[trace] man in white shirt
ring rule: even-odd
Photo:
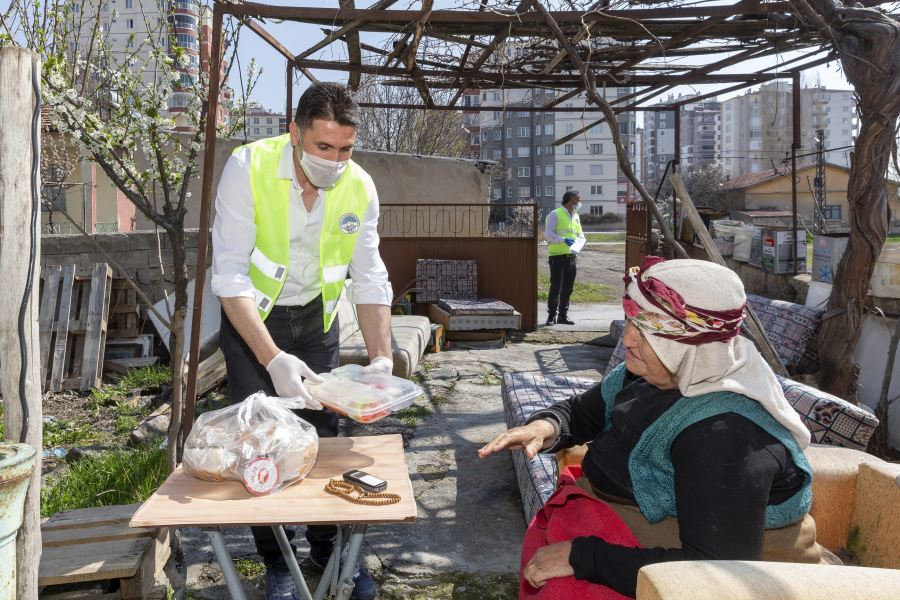
[[[582,230],[578,213],[581,203],[579,192],[573,190],[569,190],[564,193],[561,206],[548,214],[545,221],[545,238],[548,243],[548,249],[550,280],[550,288],[548,296],[548,316],[545,325],[550,326],[554,324],[575,325],[568,317],[569,302],[577,273],[577,249],[576,242],[584,243],[584,234]]]
[[[337,308],[348,274],[352,280],[348,294],[355,305],[370,361],[367,370],[390,374],[393,368],[390,323],[391,285],[378,249],[378,197],[371,177],[350,159],[357,134],[358,108],[343,86],[333,83],[315,83],[302,94],[289,134],[261,140],[236,149],[224,168],[217,191],[213,239],[212,292],[218,296],[224,311],[219,342],[225,358],[231,402],[240,402],[256,391],[287,398],[302,398],[306,407],[296,413],[315,426],[321,437],[337,436],[339,419],[311,397],[303,382],[321,382],[317,374],[339,366],[339,328]],[[267,565],[266,594],[269,600],[295,599],[294,584],[271,528],[252,528],[258,551]],[[317,570],[325,565],[334,545],[335,526],[308,526],[306,536],[311,548],[304,566]],[[378,588],[364,567],[355,574],[353,599],[372,600]]]

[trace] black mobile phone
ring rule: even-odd
[[[385,491],[387,487],[387,482],[363,471],[353,470],[343,474],[343,479],[349,482],[360,486],[364,491],[377,493]]]

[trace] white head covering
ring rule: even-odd
[[[748,339],[738,336],[725,341],[712,341],[693,345],[658,336],[647,324],[672,323],[672,315],[666,314],[646,297],[637,284],[633,276],[625,292],[641,309],[639,330],[666,368],[676,375],[679,389],[685,398],[714,392],[729,391],[746,396],[760,403],[775,419],[789,430],[802,449],[810,444],[810,432],[802,423],[798,414],[788,403],[774,374],[753,344]],[[657,263],[640,272],[641,279],[655,278],[679,294],[686,305],[712,311],[728,311],[743,307],[747,303],[743,285],[737,275],[729,269],[707,261],[680,259]]]

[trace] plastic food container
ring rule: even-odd
[[[395,376],[365,373],[360,365],[351,364],[340,367],[320,376],[326,381],[320,384],[307,385],[310,394],[327,408],[362,423],[371,423],[410,405],[415,398],[424,393],[423,389],[414,383]]]

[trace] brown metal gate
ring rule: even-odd
[[[626,210],[626,247],[625,262],[626,270],[631,267],[640,265],[643,258],[649,254],[650,232],[650,215],[645,203],[641,201],[627,203]]]

